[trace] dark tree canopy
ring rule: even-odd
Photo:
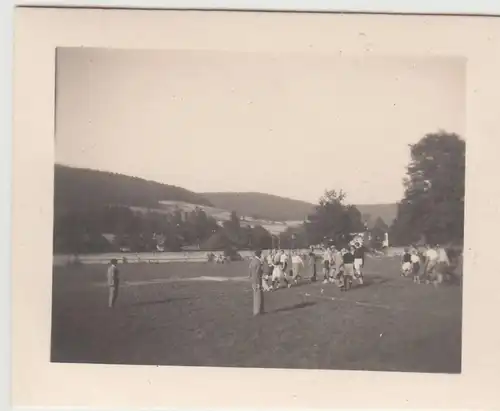
[[[398,207],[398,214],[391,229],[391,234],[394,240],[401,243],[417,242],[421,240],[432,243],[463,242],[464,216],[465,176],[465,142],[458,134],[442,132],[428,134],[417,143],[410,146],[411,160],[407,168],[407,176],[404,181],[405,190],[404,197]]]
[[[321,197],[315,211],[308,217],[308,221],[305,225],[308,239],[310,244],[329,243],[334,243],[343,244],[349,241],[352,233],[363,232],[365,228],[363,223],[362,216],[358,209],[352,205],[346,205],[344,202],[347,195],[342,191],[331,190],[325,192],[324,196]]]
[[[370,231],[371,235],[371,242],[370,246],[375,249],[381,249],[383,245],[385,234],[389,232],[389,227],[382,218],[378,217],[375,222],[373,227]]]
[[[105,206],[100,209],[67,211],[56,216],[54,224],[54,253],[77,253],[75,254],[106,252],[125,248],[134,252],[163,250],[168,251],[178,251],[187,246],[213,251],[231,248],[248,249],[262,249],[271,247],[272,239],[271,235],[263,226],[241,227],[239,219],[235,212],[231,215],[231,219],[225,222],[224,227],[220,227],[214,218],[206,214],[200,207],[184,215],[179,209],[170,214],[161,214],[154,212],[134,212],[130,208],[121,206]],[[111,234],[113,241],[107,240]]]

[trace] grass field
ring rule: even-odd
[[[252,318],[251,285],[246,279],[247,262],[219,265],[204,263],[121,264],[122,286],[116,308],[107,309],[107,289],[105,285],[105,265],[91,265],[54,268],[51,359],[55,362],[158,365],[221,366],[425,372],[459,373],[461,369],[461,329],[462,291],[458,285],[444,285],[439,288],[415,284],[409,279],[399,277],[399,260],[388,258],[370,258],[365,267],[367,283],[344,294],[333,285],[306,284],[265,294],[266,315]]]

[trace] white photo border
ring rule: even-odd
[[[494,408],[499,406],[498,379],[500,364],[500,332],[495,325],[500,278],[492,267],[500,267],[500,255],[495,248],[496,234],[493,223],[499,220],[500,209],[497,205],[500,189],[497,178],[500,126],[498,113],[500,60],[500,25],[498,19],[482,17],[351,15],[324,13],[291,13],[62,9],[40,8],[18,8],[15,13],[13,181],[12,208],[12,367],[13,401],[15,406],[113,407],[118,409],[167,407],[214,408],[371,408]],[[462,374],[457,376],[403,373],[128,366],[49,364],[52,255],[54,132],[54,86],[55,48],[68,46],[149,49],[215,49],[219,50],[301,52],[306,53],[342,51],[349,54],[361,54],[463,57],[467,62],[467,150],[465,263]],[[289,383],[264,391],[277,379]],[[340,397],[336,392],[352,393]]]

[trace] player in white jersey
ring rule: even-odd
[[[423,278],[419,278],[419,282],[424,278],[427,285],[428,284],[435,279],[435,273],[438,263],[439,255],[435,248],[427,244],[426,250],[424,254],[425,262],[423,273]]]

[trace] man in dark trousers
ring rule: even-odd
[[[354,276],[354,247],[351,246],[349,249],[344,252],[343,259],[343,276],[344,280],[343,283],[342,291],[346,291],[350,290],[352,284],[352,280]]]
[[[109,290],[108,304],[109,308],[114,308],[115,304],[118,297],[119,285],[119,271],[117,267],[118,262],[117,259],[112,259],[110,265],[107,270],[107,282]]]
[[[249,267],[249,277],[251,280],[253,292],[253,315],[256,316],[263,314],[264,310],[264,295],[262,287],[263,265],[261,258],[261,252],[257,250],[252,258]]]
[[[311,276],[310,279],[314,283],[317,279],[316,256],[314,252],[314,248],[310,246],[310,251],[308,255],[308,265]]]

